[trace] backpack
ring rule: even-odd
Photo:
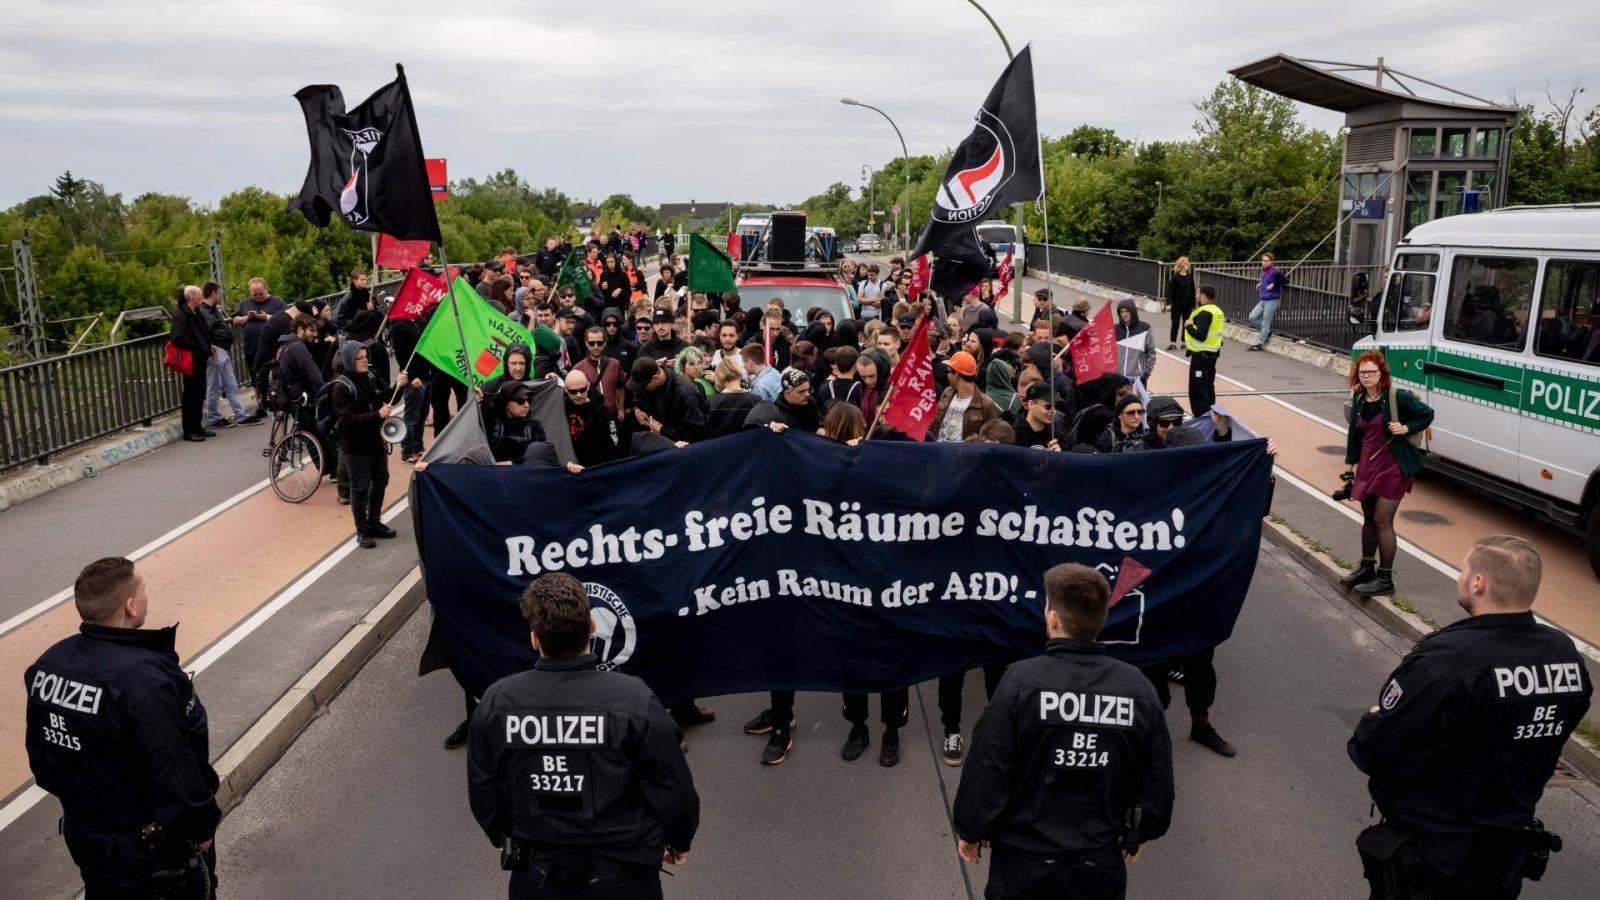
[[[289,407],[288,390],[279,363],[283,350],[281,349],[263,367],[259,377],[266,388],[264,401],[265,407],[273,412],[283,412]]]
[[[324,383],[314,399],[314,418],[318,429],[327,440],[337,439],[339,432],[339,419],[332,398],[334,386],[342,384],[355,395],[356,389],[352,380],[347,375],[341,374]]]
[[[1398,415],[1397,388],[1392,382],[1387,390],[1387,397],[1389,416],[1391,422],[1401,421]],[[1405,436],[1406,441],[1414,448],[1418,450],[1423,450],[1423,444],[1427,428],[1422,432],[1408,432]]]

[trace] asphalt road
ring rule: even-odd
[[[1369,706],[1404,647],[1270,545],[1265,547],[1237,632],[1216,656],[1221,684],[1213,721],[1241,754],[1225,760],[1187,740],[1187,715],[1179,701],[1168,719],[1175,738],[1178,795],[1173,829],[1133,867],[1131,896],[1352,898],[1365,891],[1352,841],[1369,819],[1363,780],[1345,756],[1345,743],[1362,710]],[[505,889],[496,854],[473,822],[466,803],[464,752],[442,750],[440,740],[461,717],[461,695],[447,674],[415,675],[430,612],[422,609],[224,822],[219,835],[221,881],[231,898],[497,896]],[[933,684],[915,690],[898,768],[879,768],[874,749],[853,764],[837,757],[847,729],[833,695],[801,694],[796,746],[785,765],[768,769],[757,764],[762,740],[743,735],[738,725],[764,705],[764,694],[708,700],[720,719],[689,733],[690,761],[703,800],[703,824],[688,865],[664,882],[668,897],[953,898],[980,897],[987,873],[957,861],[947,815],[960,771],[936,763],[937,713]],[[1525,897],[1589,897],[1600,856],[1600,793],[1589,782],[1560,775],[1547,792],[1540,813],[1568,842],[1543,883],[1529,886]],[[972,673],[967,682],[967,728],[982,708],[981,677]]]

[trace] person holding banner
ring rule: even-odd
[[[484,834],[502,851],[502,867],[510,871],[509,895],[514,898],[660,898],[659,865],[686,863],[699,823],[699,798],[679,742],[679,731],[651,689],[638,678],[598,668],[591,641],[596,629],[583,583],[562,572],[536,577],[521,594],[521,608],[540,658],[533,669],[503,678],[489,687],[471,718],[468,761],[469,805]]]
[[[1174,787],[1170,743],[1163,713],[1153,690],[1133,665],[1111,658],[1097,640],[1111,606],[1111,589],[1105,577],[1087,566],[1065,562],[1044,573],[1046,654],[1010,665],[975,729],[970,759],[961,778],[952,811],[960,858],[978,864],[984,842],[993,848],[985,897],[995,900],[1043,897],[1122,898],[1126,889],[1126,864],[1138,858],[1142,844],[1166,834],[1172,814]]]

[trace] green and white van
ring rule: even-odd
[[[1600,325],[1600,203],[1552,207],[1512,207],[1479,214],[1453,216],[1418,225],[1398,245],[1373,331],[1356,345],[1355,353],[1377,348],[1386,354],[1394,379],[1424,397],[1437,413],[1427,441],[1427,465],[1505,503],[1531,511],[1585,536],[1589,562],[1600,576]]]

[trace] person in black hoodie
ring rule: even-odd
[[[1041,380],[1030,384],[1025,394],[1023,407],[1017,414],[1012,422],[1016,446],[1065,451],[1071,444],[1071,432],[1067,419],[1051,407],[1049,386]]]
[[[776,404],[760,403],[752,409],[747,423],[768,422],[813,433],[818,432],[822,426],[822,415],[811,401],[811,378],[808,372],[795,368],[788,368],[782,372],[782,389]]]
[[[403,462],[414,463],[419,459],[423,450],[422,429],[425,421],[432,382],[438,377],[432,364],[414,352],[421,333],[419,322],[411,320],[394,319],[389,322],[389,332],[397,360],[407,369],[410,379],[401,396],[407,435],[400,443]]]
[[[607,342],[605,349],[605,355],[617,360],[624,374],[631,372],[634,360],[638,358],[640,347],[637,341],[630,339],[627,334],[627,326],[622,313],[618,308],[608,307],[601,312],[600,324],[604,328]]]
[[[641,355],[652,359],[663,365],[672,365],[677,356],[690,345],[676,334],[676,317],[671,311],[664,309],[657,309],[653,317],[653,327],[650,339],[643,344],[640,351]]]
[[[537,254],[534,261],[535,270],[547,279],[554,279],[565,257],[558,245],[558,239],[554,237],[548,237],[543,248]]]
[[[348,330],[353,319],[361,309],[370,308],[371,298],[367,273],[358,269],[351,272],[349,288],[346,293],[335,305],[333,315],[334,324],[342,332]]]
[[[172,317],[169,341],[191,355],[191,372],[182,375],[181,411],[183,440],[198,443],[217,433],[204,428],[202,417],[205,394],[207,361],[212,352],[208,326],[198,309],[202,301],[202,291],[198,286],[188,285],[181,289]]]
[[[566,375],[564,383],[566,415],[575,455],[579,464],[586,467],[600,464],[618,458],[619,436],[616,418],[606,413],[604,398],[600,389],[592,384],[584,371],[574,369]]]
[[[627,388],[636,397],[635,414],[638,425],[671,441],[695,442],[705,437],[706,423],[703,392],[690,380],[661,366],[653,358],[641,357],[634,362]]]
[[[375,547],[375,538],[393,538],[397,533],[381,521],[384,493],[388,482],[387,453],[380,431],[382,422],[391,412],[383,394],[387,387],[374,378],[370,369],[368,347],[349,340],[340,348],[344,372],[336,378],[332,391],[332,404],[337,417],[339,447],[349,473],[351,506],[359,546],[369,549]]]
[[[531,387],[520,381],[506,381],[490,399],[490,406],[495,411],[487,430],[488,441],[495,460],[499,462],[524,463],[531,446],[545,442],[547,438],[540,422],[531,415]]]
[[[603,299],[603,303],[608,306],[619,307],[625,306],[631,301],[633,284],[629,274],[620,267],[618,257],[613,253],[605,257],[604,265],[596,285]]]

